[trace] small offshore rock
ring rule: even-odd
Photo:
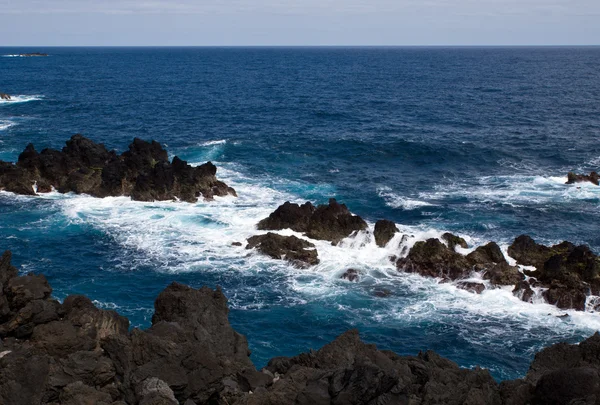
[[[274,259],[281,259],[286,260],[300,267],[306,267],[315,265],[319,263],[318,254],[314,244],[294,236],[284,236],[269,232],[268,234],[252,236],[248,241],[247,249],[251,249],[255,248],[262,253],[269,256]]]
[[[396,226],[394,222],[387,220],[380,220],[376,222],[374,229],[374,236],[376,243],[379,247],[385,247],[394,236],[399,230]]]
[[[581,174],[577,174],[573,172],[569,172],[567,176],[568,178],[566,184],[572,184],[584,182],[589,182],[596,185],[600,185],[600,176],[597,172],[593,171],[589,175]]]

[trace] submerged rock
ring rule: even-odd
[[[481,294],[485,289],[485,285],[481,283],[476,282],[472,282],[462,281],[456,284],[457,287],[464,290],[477,294]]]
[[[0,317],[0,327],[4,332],[0,337],[0,403],[13,405],[52,404],[173,405],[177,404],[262,405],[361,404],[476,404],[507,405],[596,403],[591,399],[600,397],[600,335],[596,334],[578,345],[556,344],[539,352],[524,379],[497,383],[485,369],[465,369],[431,351],[422,352],[415,356],[401,356],[362,342],[356,330],[348,331],[319,350],[307,352],[294,357],[274,357],[264,370],[258,372],[250,360],[247,340],[229,325],[227,300],[221,291],[204,287],[197,289],[173,282],[157,297],[151,327],[145,331],[138,329],[129,330],[129,321],[115,312],[98,309],[86,296],[68,296],[62,304],[49,297],[50,287],[41,275],[18,276],[18,272],[10,263],[10,251],[0,257],[0,297],[10,312]],[[24,334],[10,325],[26,325],[30,333]]]
[[[96,197],[117,196],[130,196],[133,200],[148,201],[180,200],[190,202],[196,202],[200,196],[209,201],[215,196],[236,195],[234,190],[216,178],[217,168],[210,162],[194,168],[176,156],[170,163],[166,152],[156,141],[148,142],[135,138],[127,151],[120,155],[80,135],[74,135],[62,150],[45,149],[38,153],[32,144],[28,145],[20,155],[16,164],[0,162],[0,188],[19,194],[34,195],[33,184],[38,184],[38,192],[47,192],[53,188],[62,193],[72,192],[80,194],[85,193]]]
[[[374,236],[376,243],[379,247],[385,247],[394,236],[399,230],[396,226],[394,222],[387,220],[380,220],[376,222],[374,229]]]
[[[0,99],[5,100],[10,100],[12,99],[10,95],[5,93],[0,92]]]
[[[573,184],[583,182],[590,182],[596,185],[600,185],[600,176],[597,172],[593,171],[589,175],[581,174],[577,174],[573,172],[569,172],[567,177],[568,177],[566,184]]]
[[[349,269],[344,272],[340,278],[345,279],[351,282],[359,281],[360,277],[360,273],[358,270],[354,269]]]
[[[309,202],[302,205],[295,204],[288,202],[279,207],[267,218],[260,221],[256,227],[260,230],[274,230],[291,229],[297,232],[303,233],[308,237],[314,239],[331,241],[333,244],[337,244],[343,239],[355,232],[367,229],[367,225],[365,221],[358,216],[352,214],[344,204],[339,204],[336,200],[332,198],[327,205],[320,205],[316,208]]]
[[[268,234],[252,236],[248,241],[247,249],[251,249],[255,248],[261,252],[275,259],[281,259],[286,260],[300,267],[306,267],[315,265],[319,263],[318,254],[315,248],[315,245],[305,240],[292,236],[284,236],[269,232]]]

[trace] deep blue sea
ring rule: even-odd
[[[464,235],[473,246],[495,240],[505,248],[518,234],[527,233],[543,243],[565,240],[587,244],[600,253],[600,188],[589,184],[565,186],[567,172],[600,169],[600,48],[35,48],[0,48],[0,56],[34,51],[49,52],[49,58],[0,57],[0,91],[15,95],[15,102],[0,102],[0,159],[14,161],[27,143],[59,149],[76,132],[123,152],[134,137],[158,140],[174,155],[197,165],[211,159],[219,168],[218,176],[237,189],[239,195],[196,204],[133,202],[127,199],[52,194],[28,198],[0,192],[0,250],[11,249],[21,270],[46,273],[59,300],[73,293],[86,294],[102,308],[114,309],[130,318],[133,326],[149,327],[156,295],[173,280],[199,287],[221,285],[230,302],[230,320],[237,330],[247,335],[255,364],[262,367],[270,357],[316,349],[349,328],[358,328],[364,340],[405,355],[431,348],[465,367],[486,366],[498,380],[523,376],[536,350],[560,341],[578,342],[600,328],[600,314],[571,312],[568,318],[556,317],[564,312],[543,303],[525,304],[501,288],[475,295],[434,280],[398,273],[387,259],[397,248],[377,248],[368,235],[359,235],[337,247],[317,241],[321,265],[302,271],[230,244],[256,234],[255,224],[286,200],[322,203],[334,196],[372,224],[383,217],[394,221],[414,241],[450,231]],[[358,284],[338,279],[349,266],[366,273]],[[391,296],[379,297],[381,289],[390,290]]]

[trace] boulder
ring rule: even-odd
[[[496,263],[491,266],[488,266],[483,275],[483,279],[490,280],[491,284],[499,286],[512,285],[516,285],[526,278],[525,277],[524,274],[520,272],[518,267],[514,266],[510,266],[507,262],[503,261],[505,262]]]
[[[416,243],[410,251],[407,257],[399,259],[396,264],[398,269],[411,273],[417,273],[424,276],[431,277],[438,277],[447,280],[456,280],[468,277],[472,271],[473,266],[469,260],[464,256],[451,250],[444,244],[434,237],[425,241],[420,241]]]
[[[474,251],[467,255],[467,259],[473,263],[480,266],[485,267],[491,263],[498,264],[507,264],[503,254],[499,246],[495,242],[491,242],[486,245],[479,247]]]
[[[266,218],[260,221],[256,227],[260,230],[276,230],[291,229],[297,232],[303,233],[307,231],[309,222],[312,215],[316,209],[310,202],[300,205],[287,201]]]
[[[309,202],[302,205],[294,204],[287,202],[280,206],[267,218],[260,221],[257,226],[260,230],[279,230],[288,228],[298,232],[304,233],[308,237],[314,239],[331,241],[333,244],[337,244],[343,239],[355,232],[367,229],[367,223],[360,217],[352,214],[344,204],[339,204],[336,200],[331,198],[328,205],[320,205],[316,208]]]
[[[0,99],[5,100],[11,100],[11,96],[8,94],[0,92]]]
[[[376,243],[379,247],[385,247],[394,236],[399,230],[396,226],[394,222],[387,220],[380,220],[376,222],[374,229],[374,236]]]
[[[251,249],[255,248],[262,253],[276,259],[282,259],[290,262],[299,267],[307,267],[315,265],[319,263],[318,254],[314,244],[294,236],[283,236],[270,232],[266,234],[254,236],[248,239],[247,249]]]
[[[70,138],[62,150],[45,149],[38,153],[32,144],[28,145],[20,155],[16,164],[0,162],[0,188],[19,194],[34,195],[33,184],[37,184],[37,192],[48,192],[53,188],[63,193],[71,192],[99,197],[114,196],[130,196],[133,200],[148,201],[180,200],[190,202],[196,202],[200,196],[209,201],[216,196],[236,195],[235,190],[216,178],[217,168],[210,162],[194,168],[176,156],[171,163],[166,152],[157,141],[147,142],[135,137],[127,151],[120,155],[78,134]]]
[[[461,281],[456,284],[456,286],[460,289],[461,289],[477,294],[481,294],[485,289],[485,285],[481,283],[475,282]]]
[[[468,246],[468,245],[466,241],[461,237],[460,237],[448,232],[447,232],[442,235],[442,239],[447,242],[448,246],[450,250],[455,251],[457,245],[458,246],[462,248],[467,250]]]
[[[577,174],[573,172],[569,172],[567,177],[568,177],[566,184],[573,184],[583,182],[590,182],[596,185],[600,185],[600,177],[598,173],[593,170],[589,175],[581,174]]]
[[[525,302],[531,303],[533,302],[534,292],[531,287],[530,282],[523,280],[516,284],[512,292],[518,298]]]

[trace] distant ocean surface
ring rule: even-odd
[[[363,235],[336,247],[317,242],[321,264],[308,270],[299,270],[230,244],[256,234],[255,224],[285,201],[324,203],[333,196],[371,223],[383,218],[395,221],[402,231],[423,239],[448,231],[466,236],[472,246],[495,240],[505,247],[523,232],[546,244],[566,240],[589,245],[600,253],[600,188],[589,184],[565,186],[567,171],[587,172],[600,169],[600,48],[34,48],[0,48],[0,91],[16,96],[12,102],[0,101],[0,159],[14,161],[30,141],[40,150],[45,147],[59,148],[76,132],[123,152],[134,137],[161,142],[171,154],[197,164],[210,160],[219,167],[218,176],[236,189],[240,198],[229,197],[195,204],[131,202],[129,198],[104,198],[53,194],[32,198],[0,192],[0,250],[11,249],[21,269],[46,274],[60,300],[73,293],[88,295],[99,306],[129,316],[133,326],[149,327],[156,295],[173,280],[199,287],[221,285],[230,302],[232,326],[248,337],[253,360],[260,368],[272,356],[289,355],[320,347],[347,329],[358,328],[364,340],[406,355],[430,348],[466,367],[483,366],[499,380],[523,376],[536,350],[560,341],[578,342],[600,328],[600,314],[571,312],[568,318],[557,317],[565,312],[543,303],[525,304],[502,288],[477,295],[418,276],[398,273],[386,257],[399,252],[378,248]],[[350,266],[367,272],[358,284],[338,279]],[[6,57],[34,50],[51,54],[44,58]],[[382,288],[391,291],[391,296],[377,297]]]

